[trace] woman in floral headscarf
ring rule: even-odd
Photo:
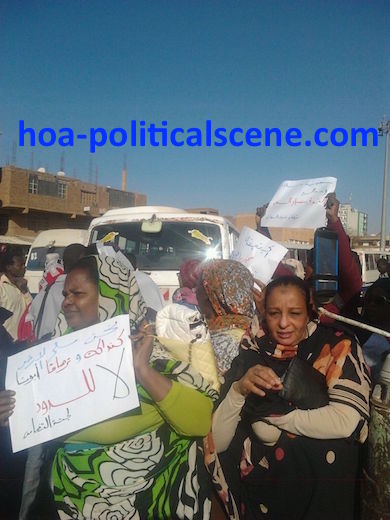
[[[94,520],[111,518],[122,519],[183,519],[201,520],[209,518],[211,503],[209,497],[209,483],[203,461],[200,440],[210,429],[212,406],[217,394],[204,379],[187,364],[169,358],[147,329],[142,330],[146,309],[133,274],[120,266],[113,257],[105,256],[88,256],[79,261],[68,274],[64,289],[63,315],[57,326],[57,333],[62,334],[82,329],[120,314],[129,313],[130,329],[142,331],[132,337],[133,361],[140,404],[139,408],[71,434],[56,452],[51,475],[55,503],[60,519]]]
[[[209,329],[220,381],[224,382],[224,374],[228,371],[233,360],[238,355],[241,338],[251,323],[254,312],[253,295],[253,277],[247,268],[237,261],[231,260],[211,260],[203,265],[197,288],[198,305],[207,322]],[[234,498],[226,482],[221,465],[223,460],[216,454],[212,431],[204,440],[205,462],[220,500],[224,506],[228,518],[235,519],[239,517],[239,512]],[[214,501],[213,506],[218,505]]]
[[[208,326],[219,372],[222,380],[224,374],[230,367],[232,360],[238,355],[240,342],[245,331],[249,326],[254,315],[253,294],[253,278],[249,270],[239,262],[232,260],[212,260],[204,264],[197,289],[198,304],[207,321]]]

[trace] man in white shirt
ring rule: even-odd
[[[24,277],[25,271],[25,259],[21,248],[10,246],[1,256],[1,270],[2,274],[0,278],[0,306],[12,312],[12,316],[4,322],[4,326],[13,339],[17,341],[18,333],[18,327],[19,321],[25,310],[32,300],[31,294],[28,292],[27,281]]]
[[[389,265],[386,258],[382,257],[377,260],[377,268],[379,272],[379,278],[389,278],[388,270],[389,266]]]

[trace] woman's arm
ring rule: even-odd
[[[356,429],[361,419],[361,416],[358,411],[347,405],[339,403],[330,403],[329,405],[313,410],[295,410],[283,416],[274,417],[267,417],[266,420],[276,426],[293,434],[319,439],[332,439],[347,438],[351,436]]]
[[[191,437],[203,436],[207,435],[211,427],[211,418],[213,406],[213,402],[211,398],[194,389],[177,382],[173,382],[170,391],[162,401],[157,401],[156,405],[160,413],[164,418],[177,433],[184,436]]]
[[[295,410],[281,417],[267,417],[268,422],[292,433],[319,439],[327,439],[348,438],[354,433],[360,422],[367,421],[369,417],[369,405],[370,383],[360,346],[352,338],[340,337],[338,342],[329,352],[328,367],[326,373],[328,387],[329,405],[313,410]],[[321,364],[316,360],[313,365],[318,369]]]
[[[240,413],[246,398],[252,392],[260,397],[264,397],[265,393],[263,389],[281,390],[282,386],[279,379],[272,369],[259,365],[255,365],[248,370],[238,381],[233,382],[225,397],[217,409],[213,417],[213,436],[217,452],[225,451],[228,447],[234,436],[238,424],[240,420]]]
[[[334,194],[328,194],[328,206],[326,213],[328,220],[328,228],[337,233],[338,238],[339,256],[339,277],[340,283],[339,294],[344,304],[348,302],[354,295],[359,293],[362,285],[362,281],[359,269],[352,252],[349,239],[338,216],[339,203]]]
[[[198,391],[176,382],[173,382],[149,365],[150,355],[153,347],[154,337],[146,325],[137,336],[131,336],[133,347],[133,361],[136,379],[152,398],[165,420],[180,434],[186,436],[204,436],[209,432],[211,425],[211,416],[213,405],[212,400]]]
[[[234,437],[237,426],[240,420],[240,414],[245,402],[245,397],[235,389],[235,382],[228,392],[225,398],[219,406],[213,416],[212,427],[213,437],[216,450],[219,453],[226,450]]]

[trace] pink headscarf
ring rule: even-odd
[[[180,267],[181,286],[186,287],[190,289],[196,289],[197,284],[201,271],[201,260],[197,259],[191,259],[191,260],[184,261]]]
[[[180,303],[189,304],[195,306],[197,305],[196,289],[199,276],[200,276],[202,268],[201,261],[197,259],[191,259],[182,263],[179,272],[181,283],[181,287],[175,291],[172,297],[172,301],[175,303]]]

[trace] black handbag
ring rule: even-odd
[[[291,361],[285,373],[282,377],[283,389],[278,393],[281,397],[301,409],[314,409],[322,407],[329,404],[329,399],[327,386],[325,376],[318,371],[306,361],[296,356]]]

